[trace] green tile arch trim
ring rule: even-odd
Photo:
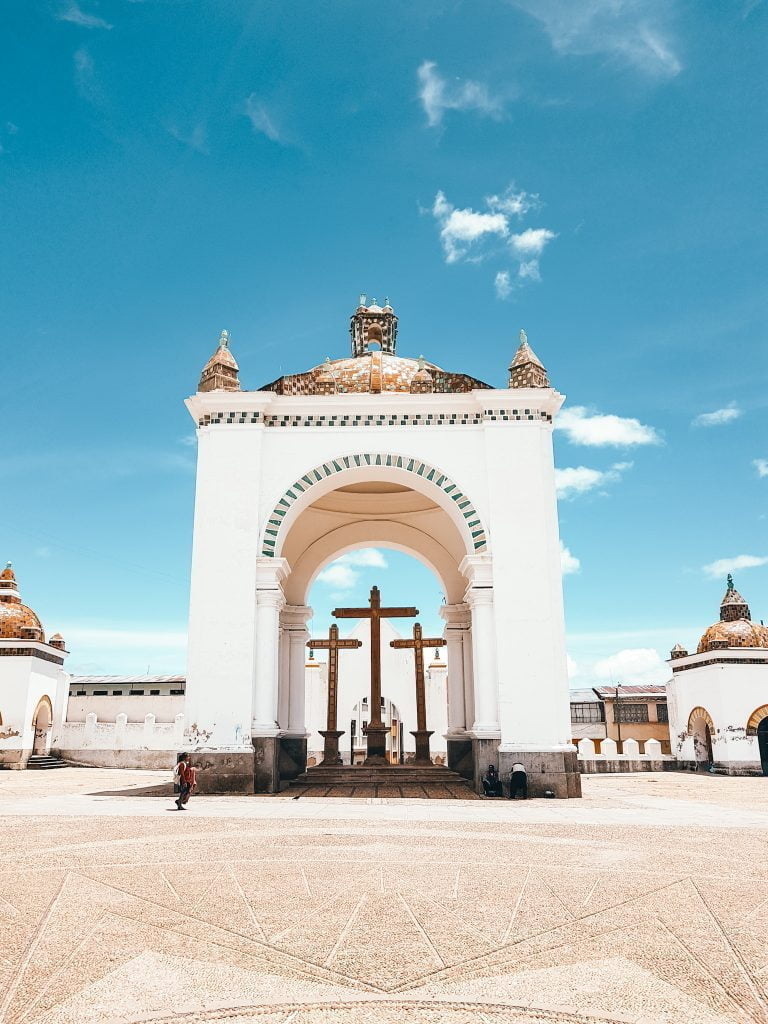
[[[463,516],[471,530],[471,538],[475,552],[484,551],[487,547],[487,537],[478,513],[468,498],[451,479],[439,470],[418,459],[400,456],[390,453],[361,453],[335,458],[312,469],[291,484],[268,517],[262,548],[262,556],[274,557],[277,538],[284,523],[284,517],[292,505],[302,493],[309,492],[316,483],[347,469],[370,466],[400,468],[433,484],[458,503]]]

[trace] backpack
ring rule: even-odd
[[[173,781],[174,785],[179,785],[181,781],[180,770],[181,766],[181,762],[177,762],[173,770]]]

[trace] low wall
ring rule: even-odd
[[[671,755],[661,754],[661,743],[655,739],[644,740],[642,753],[640,742],[632,738],[627,738],[622,743],[623,754],[618,754],[616,741],[609,739],[602,739],[600,754],[595,753],[595,743],[590,739],[581,739],[578,744],[578,760],[581,773],[590,774],[644,772],[663,771],[677,768],[676,759]]]
[[[126,714],[128,724],[143,724],[148,713],[153,714],[157,723],[173,724],[178,713],[183,713],[185,697],[180,695],[128,696],[69,696],[67,706],[66,723],[85,723],[88,713],[94,713],[100,722],[114,723],[119,714]]]
[[[175,762],[176,751],[183,749],[184,737],[184,714],[177,714],[172,723],[157,723],[153,714],[147,714],[141,723],[128,723],[126,714],[119,714],[114,722],[99,722],[94,712],[89,712],[84,722],[66,722],[54,728],[51,744],[51,753],[68,761],[82,765],[105,767],[171,768]]]

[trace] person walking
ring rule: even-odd
[[[188,778],[189,766],[188,754],[179,754],[178,761],[174,773],[174,780],[178,785],[178,795],[175,802],[178,810],[185,810],[184,804],[188,801],[191,787],[191,783]]]

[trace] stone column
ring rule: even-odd
[[[280,614],[285,602],[281,584],[287,573],[287,564],[284,559],[263,558],[258,559],[256,593],[256,633],[252,725],[252,736],[277,736],[279,729],[277,721],[278,705],[279,638]]]
[[[278,708],[277,721],[279,728],[283,731],[288,728],[289,712],[289,632],[284,623],[284,609],[280,615],[280,620],[278,630]]]
[[[474,692],[474,721],[471,725],[472,734],[481,739],[496,739],[500,737],[498,714],[498,683],[492,570],[489,556],[466,556],[459,567],[470,582],[464,597],[471,613]]]
[[[305,625],[313,615],[312,609],[306,606],[286,606],[282,614],[283,628],[287,636],[288,654],[288,687],[289,691],[287,731],[293,735],[306,737],[307,733],[305,709],[306,675],[305,669],[308,652],[306,645],[310,635]]]
[[[447,686],[448,720],[447,736],[464,735],[466,730],[465,680],[464,661],[464,643],[468,634],[470,614],[469,608],[463,604],[441,606],[440,615],[446,621],[445,633],[448,671]]]

